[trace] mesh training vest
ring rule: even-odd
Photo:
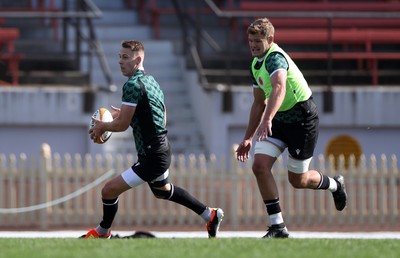
[[[252,62],[252,68],[251,66],[252,73],[259,87],[264,91],[266,99],[269,99],[272,90],[272,86],[269,73],[266,69],[266,65],[265,63],[269,55],[273,52],[278,52],[283,54],[287,61],[289,66],[287,73],[286,90],[285,97],[281,106],[278,111],[285,111],[290,109],[297,103],[309,99],[312,93],[303,75],[291,58],[276,44],[274,42],[266,54],[259,69],[255,68],[258,61],[257,57],[254,58]]]

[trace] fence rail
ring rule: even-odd
[[[103,182],[109,177],[115,175],[133,164],[135,157],[131,155],[73,155],[67,154],[62,156],[51,152],[50,146],[43,144],[39,160],[22,154],[18,155],[8,155],[0,154],[0,228],[36,228],[44,230],[59,227],[80,227],[85,228],[96,225],[101,218],[102,210],[100,191]],[[303,190],[296,190],[288,183],[285,163],[281,158],[273,169],[279,190],[285,222],[292,228],[319,228],[339,230],[363,229],[368,230],[373,229],[400,230],[399,208],[400,204],[399,170],[396,156],[383,155],[378,158],[373,155],[369,157],[361,156],[356,165],[354,156],[345,166],[344,158],[340,157],[337,166],[332,156],[326,160],[323,156],[316,157],[311,166],[329,175],[344,174],[349,197],[348,206],[342,213],[335,210],[331,194],[325,191]],[[222,228],[234,230],[264,229],[268,222],[264,206],[251,170],[251,161],[241,165],[235,160],[217,160],[214,156],[194,155],[184,156],[173,156],[170,178],[173,183],[189,190],[192,194],[212,207],[222,207],[226,214]],[[182,228],[199,229],[203,222],[195,213],[174,203],[154,198],[147,185],[142,185],[122,195],[120,199],[119,211],[115,221],[115,226],[173,226],[175,230]]]

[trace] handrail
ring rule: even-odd
[[[287,17],[300,18],[304,17],[313,18],[389,18],[400,18],[400,12],[385,12],[379,11],[375,12],[361,11],[353,12],[355,11],[232,11],[222,10],[215,4],[213,0],[204,0],[205,2],[215,14],[219,17],[224,18],[263,17]]]
[[[89,34],[90,36],[88,41],[91,47],[95,48],[95,52],[99,59],[100,65],[103,71],[104,76],[108,84],[108,88],[105,89],[105,91],[114,92],[116,91],[116,87],[112,81],[111,71],[108,64],[107,60],[105,57],[104,51],[101,44],[100,43],[97,39],[96,35],[92,21],[92,19],[88,17],[86,17],[86,21],[88,25],[89,29]],[[84,5],[94,10],[98,9],[97,10],[101,12],[93,3],[92,1],[88,0],[87,0],[86,5]]]
[[[207,40],[211,40],[209,45],[215,49],[220,49],[219,45],[214,41],[212,39],[193,19],[186,15],[182,11],[178,1],[174,0],[171,0],[174,7],[176,11],[181,25],[182,35],[182,40],[185,54],[189,53],[193,59],[194,64],[197,72],[200,77],[200,82],[201,86],[205,89],[209,89],[209,83],[206,76],[204,74],[200,56],[197,48],[192,38],[189,34],[188,29],[186,25],[186,21],[188,21],[195,24],[196,29],[201,31],[200,35]],[[189,47],[189,51],[185,48],[187,43]]]
[[[64,10],[46,11],[0,11],[0,17],[9,18],[25,18],[23,19],[38,18],[63,19],[64,22],[67,22],[75,26],[79,40],[85,40],[92,47],[99,60],[104,76],[109,87],[106,91],[114,91],[115,86],[112,80],[111,72],[100,43],[96,38],[95,32],[93,25],[89,20],[102,17],[102,12],[95,4],[92,0],[84,0],[81,2],[76,0],[76,4],[84,7],[82,11],[68,11]],[[89,36],[85,37],[81,32],[79,24],[79,19],[86,19],[89,30]],[[77,58],[79,58],[80,52],[79,42],[76,43]],[[65,47],[67,38],[63,38],[64,42]],[[65,26],[63,30],[66,30]],[[66,37],[66,33],[64,33],[65,37]]]
[[[92,0],[82,0],[89,8],[89,10],[81,12],[82,11],[24,11],[9,11],[11,10],[3,11],[0,10],[0,16],[6,18],[98,18],[102,17],[102,13],[100,9],[94,4]]]
[[[74,12],[70,11],[66,12],[58,11],[51,12],[47,11],[42,12],[40,11],[0,11],[0,16],[4,18],[98,18],[102,16],[101,11],[100,14],[96,13]],[[84,0],[85,2],[88,1],[92,1],[90,0]]]
[[[235,18],[258,17],[273,17],[277,18],[281,17],[304,18],[325,18],[329,21],[327,26],[329,42],[327,49],[328,56],[327,61],[327,90],[325,95],[324,93],[324,111],[327,112],[332,111],[333,106],[332,95],[331,93],[332,89],[332,74],[333,70],[332,65],[332,38],[332,33],[333,29],[332,20],[335,18],[385,18],[389,19],[392,18],[400,18],[400,13],[391,11],[386,12],[382,11],[371,12],[369,11],[356,11],[358,12],[350,11],[242,11],[238,11],[222,10],[215,4],[213,0],[203,0],[218,17],[230,19]],[[230,73],[230,68],[228,67],[228,73]]]
[[[323,51],[327,53],[326,64],[326,84],[330,90],[335,77],[333,73],[333,51],[332,34],[336,19],[356,19],[375,18],[396,19],[400,19],[400,12],[394,12],[398,9],[398,5],[394,8],[370,9],[370,7],[357,11],[357,9],[349,9],[349,11],[343,11],[344,9],[331,10],[325,7],[324,11],[313,11],[305,9],[299,10],[294,9],[286,11],[256,11],[237,9],[232,9],[220,7],[212,0],[197,0],[190,3],[200,2],[201,7],[198,6],[190,10],[200,10],[200,8],[206,8],[209,13],[225,24],[227,21],[236,27],[231,30],[225,28],[225,46],[219,49],[213,47],[210,43],[210,39],[218,44],[224,39],[222,35],[218,35],[218,39],[205,37],[206,31],[202,28],[201,17],[197,17],[191,13],[187,12],[182,8],[180,14],[175,5],[175,14],[178,18],[181,28],[184,40],[182,46],[187,58],[190,58],[191,63],[198,72],[201,82],[207,82],[207,88],[214,88],[220,90],[229,90],[231,83],[231,74],[236,75],[238,70],[237,67],[241,65],[237,62],[238,58],[238,50],[244,51],[239,54],[244,53],[245,47],[237,44],[242,44],[237,40],[236,28],[237,22],[242,20],[247,21],[247,18],[266,17],[277,18],[281,17],[294,18],[312,18],[327,19],[324,25],[328,34],[327,42]],[[226,62],[225,67],[217,72],[213,71],[215,76],[225,76],[225,83],[214,83],[208,76],[210,70],[204,69],[207,67],[205,61],[212,61],[213,53],[220,54],[223,59],[217,59],[218,62]],[[209,46],[205,48],[201,45],[202,41],[206,42]],[[209,50],[213,51],[209,59],[207,55]],[[321,24],[317,27],[321,28]],[[388,9],[388,11],[383,10]]]

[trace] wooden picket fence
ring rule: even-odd
[[[68,155],[61,155],[51,152],[50,146],[43,144],[40,158],[30,158],[23,154],[17,155],[0,155],[0,228],[35,228],[44,230],[63,227],[80,227],[84,230],[95,225],[101,220],[102,210],[100,191],[106,177],[115,176],[133,164],[135,160],[134,155]],[[345,166],[344,158],[340,157],[336,167],[333,156],[326,160],[323,156],[315,157],[311,166],[327,175],[333,176],[340,173],[345,176],[348,197],[348,206],[342,213],[335,210],[331,193],[327,191],[305,190],[294,189],[288,182],[286,166],[283,159],[279,159],[273,171],[280,191],[281,205],[286,224],[291,228],[345,230],[359,229],[368,230],[384,229],[389,230],[398,230],[400,223],[399,211],[400,201],[399,171],[395,154],[389,157],[383,155],[378,158],[373,155],[369,157],[361,156],[356,165],[354,156]],[[269,221],[251,169],[252,161],[242,164],[233,158],[227,160],[217,159],[212,155],[208,157],[201,155],[174,156],[170,171],[170,182],[186,189],[204,203],[212,207],[221,207],[226,212],[222,228],[232,230],[265,229]],[[201,230],[204,226],[203,221],[193,212],[184,207],[168,201],[155,199],[146,183],[121,195],[118,213],[114,225],[133,228],[137,227],[168,226],[176,230],[184,229]]]

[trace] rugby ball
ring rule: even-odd
[[[105,122],[112,122],[113,120],[113,118],[111,112],[105,108],[101,108],[97,110],[96,110],[92,116],[94,118],[100,121]],[[102,136],[96,139],[95,143],[102,144],[104,143],[111,137],[112,133],[113,132],[107,131],[102,135]],[[94,122],[91,118],[90,126],[93,127],[95,124],[95,120]]]

